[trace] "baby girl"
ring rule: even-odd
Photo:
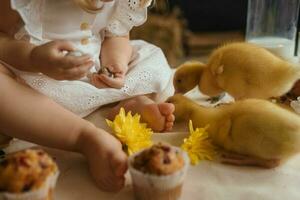
[[[156,131],[167,131],[172,128],[174,120],[174,105],[167,103],[155,103],[153,99],[167,89],[171,74],[169,67],[160,49],[143,41],[129,41],[129,33],[132,27],[140,25],[146,20],[147,7],[151,4],[151,0],[0,0],[0,131],[7,136],[14,137],[47,146],[81,153],[87,158],[91,173],[99,187],[108,191],[115,191],[121,189],[124,184],[124,174],[127,168],[126,156],[123,152],[120,144],[113,136],[82,118],[94,111],[102,105],[119,102],[113,109],[109,117],[113,118],[121,107],[141,114],[143,121],[148,123],[151,128]]]

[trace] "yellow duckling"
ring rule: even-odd
[[[253,165],[270,168],[278,165],[280,161],[285,160],[300,151],[300,117],[295,114],[272,103],[265,100],[254,99],[242,100],[232,104],[227,104],[214,108],[207,108],[201,106],[184,96],[178,94],[169,98],[168,102],[175,104],[175,116],[178,121],[185,121],[192,120],[195,127],[204,127],[209,124],[208,132],[214,144],[220,147],[228,153],[224,154],[222,161],[228,163],[239,165]]]
[[[220,95],[224,91],[228,93],[236,99],[255,98],[267,99],[271,97],[278,97],[286,93],[292,88],[294,84],[300,77],[300,67],[285,61],[277,57],[265,49],[249,43],[230,43],[232,44],[225,45],[215,50],[210,57],[207,65],[199,62],[188,62],[179,67],[174,76],[174,85],[176,92],[185,93],[198,85],[201,92],[207,95],[212,96]]]

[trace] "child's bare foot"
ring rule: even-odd
[[[123,152],[121,144],[118,140],[111,135],[103,130],[95,128],[92,132],[86,134],[80,138],[82,144],[81,146],[83,154],[86,156],[89,164],[89,168],[92,175],[98,186],[103,190],[112,192],[120,190],[124,186],[125,180],[124,174],[127,170],[127,155]]]
[[[174,110],[174,105],[169,103],[162,103],[160,104],[150,104],[140,105],[140,108],[141,112],[142,120],[148,123],[151,128],[155,131],[160,131],[158,132],[165,131],[171,131],[174,123],[175,117],[173,114]],[[139,106],[139,105],[135,105],[138,106]]]
[[[142,121],[147,123],[152,130],[160,132],[165,131],[171,131],[174,123],[175,117],[173,113],[175,109],[174,105],[170,103],[161,103],[157,104],[146,96],[139,96],[137,97],[123,101],[114,108],[113,109],[109,117],[111,119],[113,119],[120,109],[122,106],[127,111],[132,111],[133,114],[138,113],[142,116]]]

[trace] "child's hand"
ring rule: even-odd
[[[106,37],[102,45],[100,57],[101,63],[102,66],[108,69],[108,71],[112,73],[114,77],[110,77],[104,73],[97,74],[93,74],[90,78],[91,78],[91,83],[95,86],[99,88],[104,88],[111,87],[120,89],[124,86],[125,80],[125,76],[128,70],[128,65],[130,61],[132,56],[133,48],[129,40],[129,36],[121,36],[117,37]]]
[[[103,73],[98,73],[100,74],[95,73],[91,75],[91,83],[95,86],[99,88],[105,88],[109,87],[121,89],[124,85],[125,80],[125,76],[128,70],[128,65],[126,64],[112,64],[114,65],[105,66],[109,72],[110,74],[111,72],[112,76],[107,75],[109,74]]]
[[[84,55],[79,57],[71,56],[65,56],[64,51],[74,51],[75,49],[71,42],[65,41],[53,41],[43,45],[35,47],[32,51],[30,56],[31,62],[36,71],[44,74],[52,78],[59,80],[76,80],[86,76],[90,68],[95,64],[90,60],[90,56]]]
[[[124,175],[127,170],[127,155],[123,152],[121,143],[114,137],[108,133],[100,129],[98,129],[82,135],[79,139],[81,144],[79,145],[82,153],[86,156],[89,164],[89,168],[92,175],[98,186],[102,189],[106,191],[117,191],[123,188],[125,183],[125,179]]]

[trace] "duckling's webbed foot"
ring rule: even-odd
[[[268,169],[277,167],[280,163],[280,160],[278,159],[265,159],[259,158],[243,155],[238,154],[229,152],[225,152],[221,154],[221,156],[220,161],[225,164],[229,164],[243,166],[254,166],[266,168]]]

